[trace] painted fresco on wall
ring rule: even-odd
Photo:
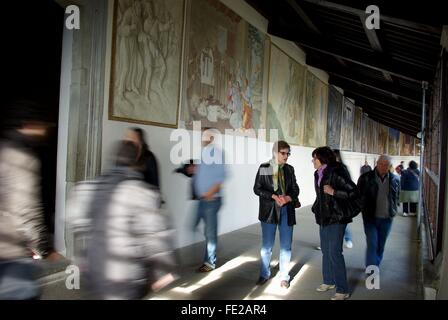
[[[379,125],[378,147],[378,153],[381,154],[388,154],[388,153],[389,131],[387,126],[380,124]]]
[[[269,83],[267,113],[266,117],[268,133],[272,129],[278,129],[278,139],[282,139],[291,144],[303,145],[305,83],[305,74],[306,68],[302,65],[298,63],[286,54],[275,45],[271,45],[269,76]]]
[[[389,128],[389,155],[390,155],[394,156],[399,155],[399,145],[400,133],[399,131],[392,128]]]
[[[331,148],[336,149],[340,149],[341,129],[342,112],[343,102],[343,95],[333,86],[329,86],[328,114],[327,129],[327,145]]]
[[[353,151],[356,152],[361,152],[362,150],[362,145],[361,147],[362,139],[362,109],[359,107],[355,107],[354,121],[353,136]]]
[[[379,123],[373,120],[372,121],[372,138],[373,144],[372,153],[377,154],[379,153]]]
[[[366,113],[363,113],[362,116],[362,139],[361,152],[364,153],[369,153],[368,148],[368,131],[369,119]]]
[[[420,156],[421,152],[421,141],[420,139],[414,138],[414,155],[416,156]]]
[[[403,133],[400,133],[400,155],[405,156],[414,156],[414,137],[411,136]]]
[[[368,152],[372,154],[377,154],[378,152],[378,123],[375,121],[369,118],[368,127]]]
[[[189,27],[186,34],[185,82],[184,80],[185,96],[183,100],[181,117],[187,128],[191,128],[193,121],[201,121],[201,125],[217,128],[222,131],[227,128],[242,131],[260,128],[261,122],[265,49],[265,44],[268,40],[266,36],[248,23],[218,0],[196,0],[191,2],[191,7],[188,11],[188,19]]]
[[[170,127],[177,127],[179,99],[181,64],[181,53],[184,13],[184,0],[150,0],[134,1],[116,0],[114,6],[112,58],[111,73],[109,119],[116,120],[142,123]]]
[[[305,146],[315,147],[326,146],[327,108],[328,108],[328,86],[323,82],[317,78],[314,74],[307,70],[306,75],[306,86],[305,109],[305,114],[304,137],[303,141]]]
[[[341,131],[341,150],[349,151],[353,151],[353,133],[354,123],[355,107],[353,103],[348,99],[344,97],[344,104],[342,112]]]

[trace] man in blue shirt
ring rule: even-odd
[[[208,272],[214,270],[216,266],[217,230],[217,223],[218,217],[217,215],[222,203],[222,185],[225,179],[226,175],[224,164],[224,153],[214,143],[213,131],[205,129],[203,136],[203,145],[201,161],[196,170],[193,183],[195,194],[199,197],[199,202],[194,225],[196,227],[202,218],[204,221],[204,233],[206,240],[206,248],[204,256],[204,264],[199,268],[198,272]]]

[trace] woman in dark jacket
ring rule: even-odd
[[[300,206],[298,199],[299,191],[293,167],[285,163],[290,155],[290,145],[284,141],[276,141],[273,147],[273,157],[269,162],[261,164],[255,179],[254,192],[259,198],[259,219],[261,223],[262,233],[262,239],[261,258],[262,262],[260,276],[257,284],[261,285],[267,282],[271,275],[270,268],[270,262],[272,254],[272,248],[274,244],[276,229],[279,228],[280,238],[280,257],[279,261],[281,287],[285,288],[289,288],[289,272],[288,268],[291,257],[291,249],[293,230],[293,226],[296,222],[295,217],[295,208]]]
[[[418,169],[418,164],[414,161],[410,161],[407,169],[401,172],[401,176],[400,180],[401,184],[400,198],[400,202],[403,203],[403,216],[416,216],[417,212],[417,205],[419,201],[419,178],[420,172]],[[410,203],[410,208],[408,204],[408,203]]]
[[[351,206],[349,201],[354,201],[358,196],[357,186],[351,180],[346,170],[341,164],[336,161],[336,157],[333,151],[327,147],[321,147],[314,150],[312,154],[315,171],[315,181],[316,199],[311,209],[315,215],[316,222],[320,227],[320,238],[323,257],[322,263],[323,283],[317,289],[317,291],[327,291],[336,287],[336,293],[331,300],[344,300],[349,298],[349,293],[346,275],[346,268],[342,250],[345,229],[348,223],[352,222],[351,215]]]

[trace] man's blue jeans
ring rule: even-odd
[[[279,225],[261,222],[262,234],[261,262],[261,272],[260,276],[265,279],[269,279],[271,275],[270,264],[277,226],[279,227],[280,243],[280,255],[279,260],[280,276],[280,280],[284,280],[289,281],[290,278],[289,273],[289,265],[291,258],[291,251],[293,231],[293,226],[288,226],[287,215],[287,207],[285,206],[281,208]]]
[[[345,262],[343,254],[343,239],[346,227],[346,224],[332,224],[327,226],[320,226],[320,232],[321,248],[323,256],[322,261],[322,265],[323,283],[329,285],[336,285],[336,293],[348,293],[348,288]]]
[[[195,228],[199,223],[202,218],[204,221],[204,234],[206,241],[206,247],[204,257],[204,264],[206,264],[213,268],[217,267],[216,266],[216,252],[218,235],[217,234],[218,212],[221,206],[222,202],[221,198],[215,198],[214,200],[208,201],[202,199],[199,201],[196,218],[194,225]]]
[[[349,224],[347,224],[344,235],[344,240],[347,241],[352,241],[353,237],[352,236],[352,232],[350,228]]]
[[[376,218],[372,221],[368,221],[364,220],[364,228],[366,236],[367,243],[366,260],[366,267],[373,265],[379,266],[382,260],[385,247],[386,241],[391,229],[392,223],[392,218]]]

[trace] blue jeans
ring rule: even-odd
[[[372,265],[379,266],[382,260],[386,241],[391,229],[392,223],[392,218],[387,218],[383,219],[379,218],[375,218],[372,222],[368,222],[364,219],[364,228],[366,236],[367,243],[366,262],[366,267]]]
[[[336,285],[336,293],[348,293],[348,288],[345,262],[343,254],[343,240],[346,224],[332,224],[327,226],[320,226],[320,232],[321,248],[323,256],[322,261],[322,265],[323,283],[329,285]]]
[[[352,241],[353,237],[352,239],[352,234],[351,230],[349,226],[349,224],[347,224],[344,235],[344,240],[347,241]]]
[[[206,241],[206,247],[204,257],[204,264],[206,264],[213,268],[217,267],[216,266],[216,252],[218,235],[217,234],[218,212],[221,206],[222,202],[221,198],[215,198],[213,201],[200,200],[198,205],[196,218],[194,224],[194,228],[198,225],[201,219],[205,220],[204,221],[204,234]]]
[[[33,260],[28,258],[0,262],[0,300],[30,300],[39,298],[41,291],[36,279],[38,268]]]
[[[287,207],[285,206],[281,208],[279,225],[262,222],[261,221],[262,235],[261,262],[261,270],[260,275],[262,278],[269,279],[271,275],[270,264],[277,226],[279,227],[280,243],[280,254],[279,261],[280,273],[279,271],[280,280],[284,280],[289,281],[290,277],[288,268],[291,258],[291,250],[293,231],[293,226],[288,226],[287,215]]]

